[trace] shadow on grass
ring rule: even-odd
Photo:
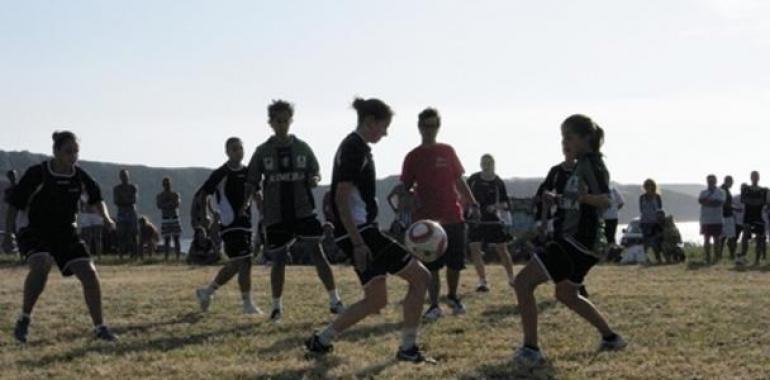
[[[734,266],[730,268],[731,271],[738,272],[761,272],[763,273],[770,272],[770,264],[765,264],[764,266],[760,265],[750,265]]]
[[[474,379],[556,379],[558,375],[556,371],[548,361],[544,367],[538,369],[532,372],[528,371],[524,372],[516,368],[510,360],[505,362],[501,362],[483,365],[470,372],[458,376],[459,379],[467,380]]]
[[[518,305],[513,305],[508,304],[504,305],[500,305],[490,306],[485,309],[482,313],[482,317],[486,319],[498,319],[508,317],[512,315],[520,315],[520,310]],[[542,312],[558,304],[558,302],[554,300],[549,300],[545,301],[541,301],[538,305],[538,311]]]
[[[340,340],[351,342],[355,342],[372,338],[374,336],[378,336],[388,334],[400,329],[401,323],[391,322],[382,324],[354,328],[341,334]],[[311,333],[308,329],[294,330],[299,332],[299,334],[305,333],[307,335],[294,336],[284,339],[278,341],[269,347],[260,350],[260,354],[272,354],[278,352],[290,350],[304,345],[305,339],[309,338]]]
[[[187,346],[199,345],[212,338],[222,339],[230,334],[243,335],[244,333],[253,334],[259,326],[254,324],[241,325],[228,329],[213,330],[205,333],[181,336],[167,337],[150,340],[127,343],[122,342],[111,344],[97,341],[67,352],[41,356],[33,360],[23,360],[18,364],[29,367],[43,367],[55,363],[75,360],[94,353],[98,354],[120,356],[131,353],[164,352],[175,350]]]
[[[325,356],[307,356],[307,360],[313,360],[314,366],[310,368],[297,369],[293,370],[287,370],[279,373],[269,374],[257,374],[252,378],[256,380],[271,379],[302,379],[309,378],[314,379],[329,378],[329,371],[341,363],[341,360],[336,357],[327,355]]]

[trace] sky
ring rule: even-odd
[[[588,115],[606,130],[606,143],[603,149],[613,181],[638,184],[650,176],[663,183],[704,182],[706,174],[733,174],[739,182],[746,181],[750,170],[770,171],[770,132],[770,2],[761,0],[529,1],[226,1],[81,1],[0,0],[0,149],[50,153],[52,131],[70,128],[81,137],[81,159],[165,167],[216,167],[224,161],[224,140],[231,135],[243,138],[248,153],[271,135],[265,109],[272,99],[287,99],[297,107],[291,131],[314,147],[326,183],[330,179],[332,159],[340,140],[355,127],[355,114],[350,105],[355,96],[378,97],[390,104],[396,113],[387,138],[373,147],[379,177],[399,173],[404,156],[420,143],[416,124],[418,111],[431,105],[442,113],[441,141],[453,145],[468,173],[479,170],[479,156],[489,152],[496,157],[498,174],[505,178],[542,176],[561,159],[559,124],[574,112]]]

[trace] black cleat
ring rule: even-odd
[[[31,321],[29,317],[22,317],[16,321],[16,324],[14,330],[14,336],[18,342],[23,343],[27,343],[28,335],[28,331]]]
[[[102,340],[107,342],[111,342],[113,343],[118,341],[118,336],[113,333],[107,326],[100,326],[94,330],[96,339]]]
[[[476,292],[485,293],[489,292],[490,291],[489,287],[485,284],[481,284],[476,288]]]
[[[325,345],[321,342],[317,332],[315,332],[312,336],[305,341],[305,346],[307,350],[312,353],[321,354],[326,354],[332,352],[334,348],[332,344]]]
[[[425,356],[416,344],[409,349],[405,350],[400,348],[397,353],[396,358],[398,361],[402,361],[414,363],[418,363],[437,364],[436,360],[430,357]]]

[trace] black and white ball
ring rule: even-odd
[[[438,222],[431,220],[419,220],[411,225],[407,230],[404,241],[406,246],[411,252],[416,257],[423,262],[428,263],[435,261],[445,253],[448,241],[447,234]]]

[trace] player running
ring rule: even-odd
[[[207,205],[209,196],[214,195],[217,208],[215,211],[219,217],[214,219],[219,221],[220,225],[219,233],[224,243],[225,252],[229,260],[207,287],[196,289],[196,295],[202,311],[207,311],[210,305],[212,297],[218,288],[224,285],[237,274],[243,305],[243,313],[253,315],[261,315],[262,311],[254,305],[251,290],[251,273],[253,252],[251,244],[252,231],[250,205],[251,198],[247,196],[246,182],[248,169],[242,164],[244,153],[242,141],[236,137],[226,139],[225,148],[228,161],[213,172],[200,189],[196,202]]]

